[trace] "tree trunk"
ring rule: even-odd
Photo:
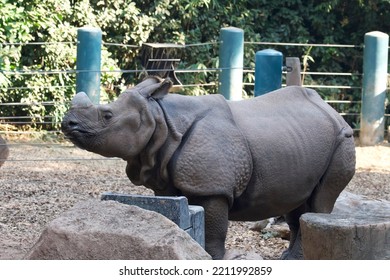
[[[307,213],[302,216],[300,221],[301,225],[303,254],[305,259],[346,259],[353,260],[362,259],[366,260],[383,259],[390,259],[390,202],[378,200],[371,200],[364,197],[347,193],[343,193],[336,204],[335,209],[331,214]]]

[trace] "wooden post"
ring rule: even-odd
[[[287,86],[291,86],[295,85],[297,86],[301,86],[301,68],[300,61],[298,57],[286,57],[286,65],[287,69],[286,80],[286,84]]]

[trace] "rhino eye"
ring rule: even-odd
[[[111,112],[107,111],[105,112],[103,112],[103,119],[107,121],[111,119],[113,116],[113,114]]]

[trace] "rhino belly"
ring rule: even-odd
[[[256,176],[256,178],[243,194],[235,199],[233,206],[229,213],[229,218],[232,220],[252,220],[254,221],[283,215],[297,208],[308,200],[317,184],[320,176],[310,178],[307,173],[302,175],[302,180],[297,180],[296,178],[292,177],[290,182],[282,182],[282,180],[268,180]]]

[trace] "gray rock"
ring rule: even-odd
[[[270,224],[269,219],[265,219],[265,220],[258,221],[250,223],[249,229],[253,231],[257,231],[260,232],[264,229]]]
[[[370,215],[387,217],[390,221],[390,201],[383,200],[379,199],[371,199],[366,197],[366,196],[354,194],[346,191],[343,191],[338,198],[333,209],[332,214],[338,214],[351,215],[355,216],[360,215],[368,216]]]
[[[272,225],[271,227],[263,229],[262,232],[263,235],[275,238],[281,238],[285,240],[289,240],[290,238],[290,230],[287,224],[287,223],[284,222],[284,223]]]
[[[226,260],[263,260],[263,257],[259,254],[253,251],[248,251],[241,249],[235,248],[226,251],[224,256],[223,259]]]
[[[204,249],[174,223],[160,214],[133,206],[111,201],[89,200],[76,205],[51,222],[44,231],[37,242],[24,259],[127,259],[132,260],[139,259],[211,259]]]

